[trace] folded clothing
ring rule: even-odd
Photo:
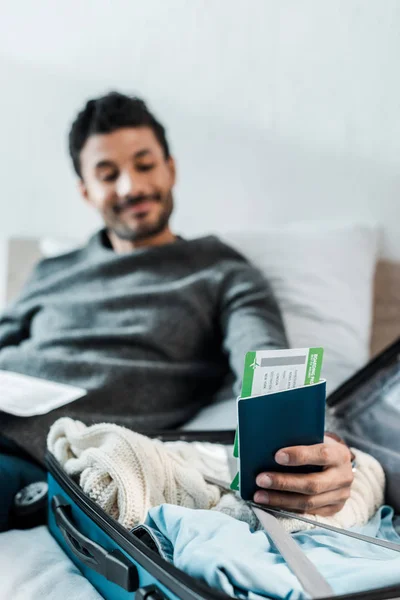
[[[254,530],[258,527],[258,521],[250,507],[234,494],[227,494],[222,497],[218,487],[206,483],[203,476],[210,476],[226,482],[230,479],[226,447],[217,444],[177,442],[163,443],[114,424],[106,423],[89,426],[69,418],[61,418],[54,423],[49,432],[47,443],[48,447],[69,475],[79,478],[80,485],[86,494],[99,504],[101,508],[127,528],[143,523],[150,508],[166,503],[192,508],[205,509],[214,508],[240,520],[247,521]],[[342,510],[332,517],[308,516],[320,522],[344,528],[365,525],[383,502],[385,479],[381,466],[374,458],[360,451],[353,449],[358,465],[351,491],[351,495]],[[286,531],[292,532],[310,528],[310,526],[296,519],[279,518]]]
[[[308,598],[294,574],[290,571],[284,560],[264,532],[251,530],[248,525],[216,511],[192,510],[174,506],[164,505],[150,510],[144,528],[153,538],[162,556],[187,573],[232,596],[243,599],[256,600],[273,597],[291,600],[304,600]],[[360,592],[383,586],[400,584],[400,553],[370,544],[319,528],[294,534],[294,538],[308,557],[333,588],[335,594],[344,594]],[[400,544],[400,539],[392,524],[393,510],[385,506],[380,508],[367,525],[356,531]],[[132,532],[138,534],[140,529]]]
[[[205,450],[203,453],[187,444],[180,443],[173,452],[170,446],[114,424],[99,424],[88,427],[81,422],[66,418],[61,418],[54,423],[49,432],[47,443],[49,449],[70,476],[79,478],[79,483],[85,493],[97,503],[103,510],[129,529],[135,525],[144,521],[150,508],[165,503],[200,509],[209,509],[216,505],[220,498],[220,491],[216,486],[207,484],[202,474],[207,474],[224,479],[228,478],[226,454],[224,463],[215,453],[214,466],[212,470]]]

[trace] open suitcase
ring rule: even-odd
[[[85,576],[106,600],[167,600],[221,600],[229,596],[184,573],[166,561],[144,541],[124,528],[98,507],[62,469],[53,456],[48,453],[46,457],[49,489],[48,520],[50,531],[60,545]],[[349,443],[357,446],[378,458],[385,468],[388,481],[388,502],[400,514],[400,339],[332,394],[327,401],[333,412],[337,428]],[[234,431],[183,432],[152,433],[163,440],[207,441],[221,444],[233,444]],[[400,584],[395,587],[375,589],[357,594],[334,596],[343,600],[360,598],[379,600],[400,598]],[[399,398],[396,409],[393,403],[393,393]],[[390,439],[390,450],[386,447]]]

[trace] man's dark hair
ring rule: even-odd
[[[132,97],[116,92],[111,92],[104,96],[96,99],[89,100],[84,108],[78,115],[72,125],[69,135],[69,150],[75,171],[80,178],[82,177],[80,159],[80,154],[88,138],[92,135],[110,133],[121,128],[146,126],[151,128],[163,149],[166,160],[171,155],[164,128],[148,109],[144,101],[136,97]]]

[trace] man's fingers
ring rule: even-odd
[[[281,465],[290,466],[319,465],[317,466],[338,466],[351,461],[351,456],[350,451],[347,446],[337,443],[323,443],[310,446],[295,446],[281,449],[276,453],[275,458],[276,462]]]
[[[275,473],[262,473],[256,477],[256,484],[261,488],[279,491],[298,493],[311,496],[351,486],[354,477],[350,463],[338,468],[331,468],[321,472],[307,474]]]
[[[343,489],[312,496],[307,496],[300,494],[271,491],[267,492],[262,490],[256,492],[253,500],[257,503],[292,511],[305,512],[313,514],[323,514],[327,516],[338,512],[344,505],[350,494],[348,487]]]
[[[348,447],[332,439],[324,443],[308,446],[300,446],[284,448],[275,455],[276,462],[286,466],[293,466],[316,465],[325,467],[321,472],[304,474],[285,472],[260,473],[256,480],[258,486],[263,489],[256,492],[254,498],[256,502],[297,512],[306,512],[326,516],[332,515],[341,510],[350,495],[351,485],[354,477],[351,467],[351,453]]]

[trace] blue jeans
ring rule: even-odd
[[[4,440],[0,438],[0,532],[8,530],[11,524],[10,513],[15,494],[23,487],[37,481],[46,479],[45,471],[17,451],[14,452],[14,447]]]

